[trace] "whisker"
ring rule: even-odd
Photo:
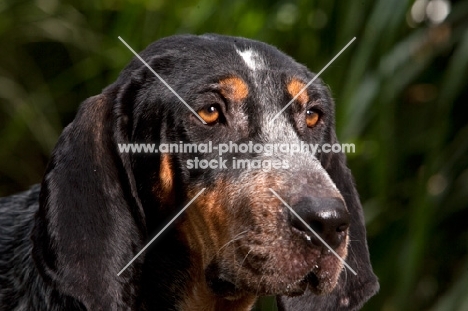
[[[242,235],[248,232],[248,230],[246,230],[244,231],[239,233],[235,236],[229,241],[222,246],[221,246],[217,252],[218,255],[223,248],[241,238],[242,238],[241,234]]]
[[[248,256],[252,250],[253,249],[250,249],[242,261],[237,271],[235,280],[235,284],[237,284],[237,280],[240,272],[241,267],[242,269],[243,264]]]
[[[265,276],[263,274],[262,277],[261,277],[257,287],[256,296],[260,296],[258,295],[262,281]]]

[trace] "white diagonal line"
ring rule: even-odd
[[[160,77],[158,73],[151,68],[141,57],[141,56],[136,53],[125,41],[126,40],[122,39],[119,35],[118,39],[136,56],[153,74],[171,91],[188,109],[204,124],[208,124],[187,104],[183,98],[178,95],[175,91],[165,80]]]
[[[130,262],[116,275],[118,276],[128,268],[152,243],[153,242],[176,220],[193,202],[206,188],[203,188],[202,190],[198,192],[196,196],[191,199],[182,210],[180,210],[178,214],[172,218],[160,232],[156,234],[156,236],[149,242],[143,248],[138,254],[134,256]]]
[[[356,38],[357,37],[352,38],[349,43],[343,48],[341,50],[331,61],[329,61],[323,69],[317,73],[313,79],[309,82],[291,99],[286,106],[281,109],[270,121],[270,124],[285,110],[299,97],[301,93],[307,89],[329,66],[330,65],[340,56],[345,49],[347,49]]]
[[[270,191],[295,215],[313,234],[331,251],[354,275],[358,274],[346,263],[344,259],[340,256],[322,239],[302,218],[284,201],[273,189],[269,188]]]

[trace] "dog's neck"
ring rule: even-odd
[[[246,296],[233,300],[216,297],[203,282],[199,282],[190,286],[184,296],[178,310],[185,311],[216,311],[220,310],[227,311],[247,311],[251,310],[256,300],[256,297],[252,295]]]
[[[188,251],[187,244],[177,239],[178,233],[169,229],[166,233],[166,239],[159,240],[147,253],[142,276],[145,309],[192,311],[216,311],[220,310],[227,311],[248,311],[252,309],[257,297],[253,295],[244,295],[233,298],[222,298],[216,295],[209,287],[206,281],[203,261],[200,254],[193,251]]]
[[[247,294],[239,297],[231,298],[222,298],[216,295],[211,291],[206,282],[203,266],[199,256],[192,256],[192,267],[190,273],[191,279],[182,298],[181,304],[179,305],[178,310],[185,311],[215,311],[219,310],[228,311],[247,311],[251,310],[257,298],[256,296]]]

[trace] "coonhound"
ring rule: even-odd
[[[268,161],[283,164],[270,169],[226,166],[209,169],[186,165],[195,158],[211,161],[219,158],[216,152],[175,153],[121,152],[119,144],[131,143],[174,144],[191,143],[271,144],[304,142],[320,145],[337,143],[334,125],[334,104],[328,89],[320,79],[306,86],[315,75],[305,67],[270,45],[248,39],[209,34],[200,36],[178,35],[162,39],[150,45],[139,55],[193,110],[188,109],[138,58],[133,59],[114,83],[82,103],[73,122],[64,129],[53,152],[42,182],[29,190],[0,200],[0,310],[250,310],[259,296],[274,295],[280,310],[357,310],[379,289],[370,263],[362,207],[343,153],[315,153],[305,150],[297,153],[228,151],[223,155],[225,159]],[[158,231],[163,233],[122,273],[118,274]],[[205,189],[165,231],[160,231],[183,206],[198,194]],[[347,262],[358,274],[353,275],[333,252]],[[318,235],[313,234],[299,218],[303,219]],[[291,101],[291,105],[278,114]]]

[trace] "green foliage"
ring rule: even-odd
[[[4,0],[0,4],[0,133],[0,194],[5,195],[39,182],[51,150],[64,126],[71,121],[79,103],[115,80],[118,73],[133,56],[116,38],[120,35],[137,51],[156,39],[173,34],[214,32],[252,38],[274,44],[317,73],[353,36],[358,38],[321,76],[330,86],[336,99],[338,136],[342,142],[355,142],[357,153],[349,155],[349,163],[354,173],[365,210],[372,261],[381,283],[381,292],[366,305],[365,310],[468,310],[468,232],[466,228],[468,192],[468,123],[465,115],[468,96],[468,1],[454,1],[450,16],[441,24],[408,22],[413,2],[404,0],[296,1],[214,1],[110,0],[81,2],[50,0]],[[256,310],[275,310],[270,298],[260,302]]]

